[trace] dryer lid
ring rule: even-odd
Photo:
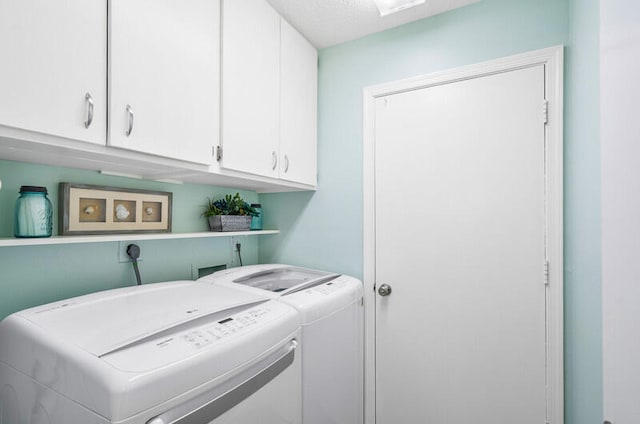
[[[341,275],[322,271],[296,267],[288,267],[288,266],[259,271],[233,280],[233,283],[240,284],[286,295],[325,283],[338,277]]]
[[[218,314],[228,314],[265,300],[264,296],[216,286],[197,284],[191,281],[183,281],[134,287],[97,293],[26,310],[17,313],[45,331],[68,341],[97,356],[101,356],[128,345],[176,327],[185,325]]]

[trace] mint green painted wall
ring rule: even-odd
[[[464,8],[320,51],[319,92],[319,179],[317,192],[260,195],[267,226],[282,229],[280,236],[260,240],[260,262],[285,262],[362,276],[362,89],[367,86],[561,44],[566,45],[565,150],[565,276],[566,424],[598,424],[602,422],[600,270],[598,92],[598,18],[599,0],[485,0]]]
[[[602,336],[601,246],[600,181],[600,71],[599,0],[570,0],[570,39],[568,45],[566,60],[565,97],[565,286],[565,388],[567,424],[602,423],[603,417]]]
[[[119,263],[119,246],[117,242],[42,246],[0,247],[0,319],[15,311],[44,303],[101,290],[126,286],[135,284],[135,277],[130,263]],[[0,160],[0,178],[2,185],[0,192],[0,237],[13,237],[13,209],[20,185],[42,185],[48,187],[50,198],[54,204],[55,218],[54,233],[57,227],[58,182],[65,182],[166,191],[173,192],[173,232],[192,232],[207,231],[207,223],[200,217],[201,207],[207,197],[233,193],[238,190],[194,184],[179,185],[117,177],[104,176],[94,172],[29,164]],[[192,270],[219,264],[238,265],[237,256],[232,253],[231,238],[210,239],[156,240],[135,242],[142,248],[142,260],[139,265],[144,283],[184,279],[192,279]],[[245,237],[237,238],[242,245],[243,262],[247,264],[256,263],[258,258],[258,243],[255,236]],[[244,199],[250,202],[256,202],[258,197],[254,192],[240,191]]]

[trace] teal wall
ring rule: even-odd
[[[119,261],[119,242],[39,246],[0,247],[0,319],[13,312],[36,305],[87,293],[135,284],[135,277],[130,263]],[[55,232],[58,215],[58,182],[91,184],[116,187],[168,191],[173,193],[173,232],[194,232],[207,231],[206,221],[199,215],[207,197],[233,193],[238,190],[194,184],[179,185],[117,177],[104,176],[94,172],[36,165],[0,160],[0,178],[2,185],[0,192],[0,237],[13,237],[13,209],[20,185],[40,185],[48,187],[50,198],[54,204]],[[142,249],[140,271],[144,283],[184,279],[192,279],[193,271],[205,267],[222,264],[238,265],[237,256],[232,253],[231,238],[218,238],[142,241],[136,242]],[[258,242],[255,236],[239,238],[244,264],[256,263],[258,256]],[[244,199],[250,202],[257,202],[258,196],[254,192],[240,191]]]
[[[603,417],[602,338],[602,317],[600,191],[600,70],[599,0],[570,0],[570,38],[568,42],[565,85],[565,293],[565,391],[567,424],[581,424],[602,423]]]
[[[566,424],[598,424],[602,422],[601,331],[600,280],[598,89],[599,84],[598,51],[599,0],[485,0],[464,8],[320,51],[319,90],[319,179],[317,192],[260,195],[267,227],[281,228],[281,235],[259,241],[260,262],[284,262],[332,270],[363,277],[362,218],[362,89],[367,86],[561,44],[566,46],[565,139],[565,318]]]

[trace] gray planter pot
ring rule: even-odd
[[[252,218],[251,216],[230,215],[217,215],[208,217],[208,220],[210,231],[224,232],[241,231],[249,231]]]

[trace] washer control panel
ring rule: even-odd
[[[230,337],[247,329],[258,324],[262,316],[268,315],[272,310],[268,307],[257,307],[245,312],[240,313],[221,320],[215,323],[189,332],[182,335],[183,339],[195,348],[199,349],[213,343],[214,341]]]
[[[275,301],[269,301],[211,322],[202,324],[156,338],[152,338],[100,357],[106,362],[119,369],[134,372],[141,372],[159,368],[198,353],[211,352],[216,355],[216,345],[231,339],[244,339],[249,346],[255,338],[250,334],[246,334],[263,327],[270,326],[270,322],[282,320],[282,327],[278,326],[278,331],[294,331],[300,325],[295,310],[288,306]]]
[[[347,282],[342,279],[338,278],[318,286],[309,289],[310,292],[314,292],[323,294],[327,295],[333,293],[342,289],[347,286]]]

